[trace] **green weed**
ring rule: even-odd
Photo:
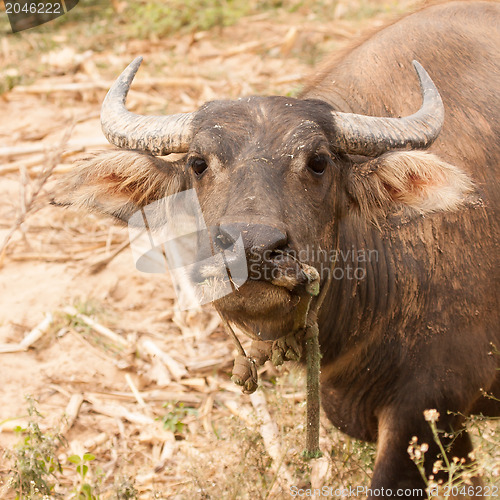
[[[99,492],[104,475],[102,469],[94,464],[96,456],[90,453],[68,456],[67,463],[75,467],[62,466],[58,458],[58,453],[65,452],[67,444],[64,437],[55,429],[40,430],[40,423],[43,417],[36,407],[37,402],[28,395],[28,422],[26,426],[15,429],[21,438],[19,443],[12,449],[5,452],[5,457],[10,464],[6,479],[7,487],[15,496],[15,500],[52,500],[57,498],[79,500],[99,500],[103,497]],[[138,494],[131,479],[120,475],[114,485],[106,487],[106,495],[102,498],[113,498],[117,500],[136,500]]]
[[[36,402],[32,397],[27,397],[29,418],[27,427],[18,426],[15,430],[22,438],[20,442],[7,456],[13,460],[8,485],[16,494],[16,499],[28,498],[33,500],[53,498],[56,481],[56,474],[62,472],[62,468],[56,453],[59,447],[64,444],[64,438],[56,432],[42,432],[39,425],[40,420],[44,418],[35,407]]]
[[[181,436],[185,431],[186,423],[182,421],[188,416],[192,415],[197,416],[197,410],[193,408],[187,407],[182,402],[178,403],[170,402],[164,404],[163,407],[169,410],[167,414],[161,418],[162,420],[164,428]]]
[[[75,500],[98,500],[98,497],[95,491],[95,485],[92,485],[90,482],[86,481],[86,477],[89,471],[90,463],[95,460],[96,457],[90,453],[84,453],[81,457],[78,455],[72,455],[67,459],[67,461],[76,465],[76,469],[79,479],[79,483],[75,488]]]
[[[125,477],[121,477],[115,484],[114,490],[116,495],[116,500],[137,500],[138,492],[134,485],[133,481],[129,478]]]

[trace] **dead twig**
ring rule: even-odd
[[[250,394],[250,399],[258,418],[259,424],[259,431],[263,439],[265,448],[272,460],[272,469],[275,474],[276,482],[280,484],[284,491],[289,491],[294,482],[290,473],[287,469],[283,468],[283,462],[285,454],[280,445],[279,431],[277,425],[272,419],[267,408],[267,403],[264,395],[260,390]],[[274,489],[274,485],[269,493]]]
[[[78,92],[92,90],[100,90],[107,91],[113,85],[113,81],[100,80],[98,81],[41,84],[26,86],[16,86],[11,91],[12,93],[31,94],[47,94],[57,92]],[[139,89],[146,91],[156,87],[169,88],[187,88],[202,89],[205,83],[202,79],[188,78],[147,78],[134,82],[135,91]],[[130,94],[133,98],[135,93],[133,89]]]
[[[126,408],[117,404],[106,404],[90,396],[86,396],[85,399],[89,401],[92,405],[92,410],[97,413],[111,417],[126,420],[132,423],[140,425],[153,425],[157,423],[154,419],[144,414],[130,411]]]
[[[243,405],[235,400],[230,399],[224,402],[224,404],[229,411],[234,415],[244,422],[247,426],[254,426],[255,422],[251,412],[250,408],[245,405]]]
[[[168,369],[172,376],[174,380],[179,380],[187,375],[188,373],[185,367],[181,364],[175,360],[168,354],[158,347],[156,343],[149,339],[144,339],[141,344],[143,350],[153,357],[157,357]]]
[[[44,155],[37,155],[31,158],[20,160],[9,164],[0,168],[0,175],[4,175],[16,172],[23,168],[26,168],[28,175],[32,177],[40,175],[43,170],[43,166],[39,166],[44,162]],[[54,168],[53,173],[58,174],[63,174],[69,172],[74,168],[74,164],[64,163],[58,163],[56,167]],[[82,151],[82,147],[77,150],[68,151],[61,154],[61,159],[65,159]]]
[[[26,350],[31,346],[45,334],[48,330],[53,321],[53,317],[51,313],[47,313],[43,321],[40,323],[26,335],[20,343],[20,346]]]
[[[89,256],[80,256],[69,254],[62,254],[40,253],[30,252],[32,253],[21,253],[14,255],[10,256],[11,261],[28,261],[35,260],[33,261],[55,262],[59,262],[76,261],[85,260]]]
[[[244,43],[234,47],[224,52],[219,52],[205,55],[204,58],[208,59],[217,57],[228,58],[242,53],[253,52],[258,51],[269,50],[275,47],[279,47],[282,43],[282,38],[274,38],[266,41],[253,41]]]
[[[102,445],[103,444],[107,441],[109,440],[109,435],[105,432],[101,432],[101,433],[94,437],[87,440],[83,443],[84,448],[87,452],[91,452],[93,450],[98,446]]]
[[[45,334],[48,332],[50,326],[53,322],[53,317],[51,313],[47,313],[44,319],[23,338],[20,343],[4,344],[0,344],[0,353],[11,353],[27,351],[31,346]]]
[[[6,147],[0,148],[0,158],[6,158],[23,155],[42,153],[54,153],[55,159],[59,160],[72,154],[83,151],[89,148],[102,147],[109,146],[109,142],[103,137],[88,138],[81,140],[69,141],[69,136],[71,135],[72,127],[66,133],[59,144],[48,144],[42,143],[30,144],[22,146]],[[54,158],[49,162],[52,165]]]
[[[55,149],[52,155],[47,158],[47,165],[43,172],[38,176],[29,195],[24,194],[20,212],[15,221],[6,235],[3,242],[0,246],[0,267],[2,267],[3,260],[5,256],[5,252],[8,244],[15,232],[19,229],[26,219],[28,215],[34,211],[35,203],[43,188],[56,166],[60,161],[60,155],[66,144],[67,144],[72,132],[72,127],[69,127],[58,146]],[[24,185],[22,189],[26,189],[26,185]]]
[[[185,405],[194,406],[201,404],[202,400],[202,395],[194,394],[191,392],[187,392],[163,390],[154,389],[150,391],[143,391],[141,395],[144,401],[155,402],[176,401],[184,403]],[[91,398],[96,397],[102,399],[106,398],[126,402],[132,402],[136,401],[135,397],[132,393],[124,392],[114,391],[112,392],[94,392],[87,395]]]
[[[134,383],[130,374],[126,372],[125,377],[125,378],[137,402],[141,408],[146,409],[148,408],[142,396]]]
[[[13,353],[22,352],[26,350],[19,345],[21,344],[15,343],[2,343],[4,344],[0,344],[0,354],[5,353]]]
[[[174,452],[176,448],[176,442],[174,434],[170,432],[171,438],[165,440],[163,444],[159,462],[154,466],[154,472],[157,473],[164,469],[166,464],[173,456]]]
[[[65,417],[61,430],[61,434],[66,434],[71,428],[75,422],[77,418],[82,404],[84,400],[84,396],[81,394],[73,394],[70,399],[64,413]]]
[[[102,325],[96,321],[89,317],[85,315],[78,312],[75,308],[71,306],[64,307],[64,312],[68,314],[81,320],[95,331],[110,340],[114,343],[123,348],[128,347],[128,342],[122,337],[108,328]]]
[[[128,239],[122,243],[107,256],[98,260],[90,265],[89,272],[91,274],[96,274],[100,272],[115,258],[126,249],[129,247],[132,242]],[[140,237],[138,235],[136,238]]]

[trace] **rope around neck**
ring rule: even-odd
[[[306,386],[307,401],[306,420],[306,447],[304,453],[306,459],[317,458],[322,456],[319,445],[320,405],[320,363],[321,357],[319,341],[318,313],[330,284],[330,273],[320,295],[320,277],[318,272],[314,267],[300,263],[302,269],[308,280],[305,290],[300,296],[294,323],[294,329],[292,333],[273,342],[253,341],[247,355],[229,322],[219,313],[222,321],[238,352],[234,365],[232,375],[232,381],[236,384],[242,386],[243,393],[248,394],[254,393],[258,386],[258,379],[257,366],[263,365],[268,359],[277,367],[287,360],[299,361],[302,354],[302,346],[304,346],[307,371]],[[314,304],[311,308],[311,303],[316,296]]]

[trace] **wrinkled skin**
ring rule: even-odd
[[[215,228],[228,224],[243,231],[247,252],[273,241],[267,261],[258,265],[292,269],[293,284],[254,278],[215,304],[222,315],[254,337],[269,340],[291,333],[298,298],[296,292],[304,283],[293,261],[276,262],[276,249],[287,252],[309,251],[303,261],[316,267],[321,275],[331,264],[324,258],[311,258],[311,249],[344,252],[319,317],[322,354],[322,405],[332,423],[355,438],[378,442],[372,488],[423,488],[423,483],[406,450],[413,435],[430,445],[425,464],[428,475],[439,453],[422,412],[433,407],[440,412],[439,429],[458,433],[448,454],[470,461],[471,442],[463,427],[463,415],[481,412],[486,415],[500,415],[499,401],[481,396],[483,390],[500,398],[499,356],[492,353],[500,348],[498,305],[498,175],[500,135],[498,74],[500,17],[498,4],[459,2],[428,8],[402,19],[328,62],[299,99],[269,97],[207,103],[195,116],[193,138],[186,156],[174,163],[136,152],[107,152],[88,160],[66,185],[71,191],[60,202],[98,210],[126,221],[135,210],[168,194],[192,187],[196,190],[207,225]],[[420,107],[419,89],[409,61],[416,59],[428,70],[442,97],[446,111],[443,130],[428,152],[389,152],[378,158],[353,156],[332,146],[337,131],[329,118],[330,109],[379,116],[406,116]],[[358,277],[348,278],[348,266],[358,269]],[[412,498],[423,498],[425,494],[413,493]]]

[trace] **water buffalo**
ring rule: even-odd
[[[159,117],[134,115],[125,109],[125,98],[141,60],[135,60],[115,83],[102,106],[102,125],[108,140],[121,149],[97,153],[84,161],[66,181],[59,202],[96,210],[126,222],[135,211],[169,194],[194,188],[207,225],[220,228],[216,244],[226,249],[242,234],[247,255],[257,256],[259,269],[278,269],[284,279],[255,272],[238,290],[215,303],[222,316],[256,338],[271,340],[291,333],[301,275],[295,257],[318,269],[322,277],[335,254],[336,272],[319,316],[322,355],[321,389],[323,409],[333,424],[354,438],[378,442],[370,498],[389,496],[388,491],[425,486],[407,450],[412,437],[428,444],[425,465],[428,476],[440,453],[422,413],[432,408],[441,414],[437,425],[454,437],[442,437],[450,456],[471,460],[472,443],[464,427],[464,414],[500,415],[499,329],[497,240],[498,236],[498,166],[500,158],[500,3],[462,1],[431,6],[404,17],[333,56],[307,85],[299,98],[273,96],[209,102],[193,113]],[[160,157],[175,152],[186,154],[174,162]],[[423,490],[406,496],[426,498]],[[346,276],[349,263],[358,275]]]

